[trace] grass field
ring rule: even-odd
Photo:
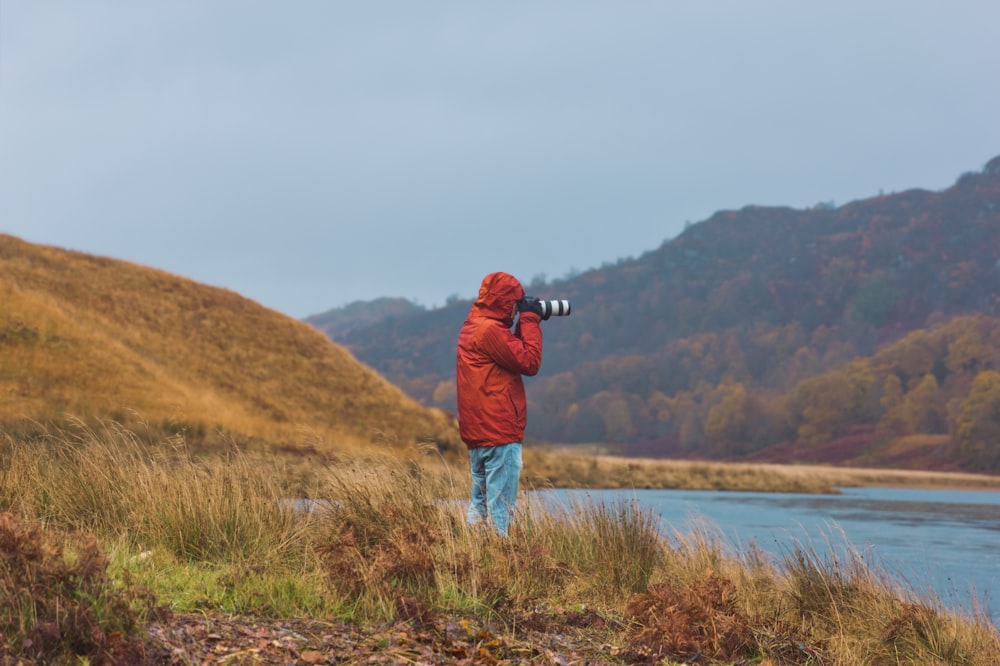
[[[844,543],[832,559],[810,548],[796,547],[776,561],[752,547],[736,557],[704,528],[666,536],[658,533],[654,518],[630,502],[611,506],[580,504],[561,516],[545,513],[525,502],[509,540],[467,526],[463,517],[468,485],[464,471],[442,464],[434,456],[406,461],[387,457],[316,463],[306,481],[289,482],[293,471],[284,459],[233,452],[205,459],[190,453],[181,439],[153,444],[112,423],[92,430],[82,426],[30,438],[3,437],[0,483],[0,632],[4,654],[45,663],[101,662],[138,654],[167,615],[194,612],[210,617],[313,618],[372,628],[395,621],[440,641],[447,627],[492,626],[490,638],[468,636],[482,663],[501,660],[495,649],[529,630],[591,650],[606,663],[825,664],[1000,664],[1000,636],[986,617],[949,612],[936,600],[899,586]],[[288,499],[293,488],[317,500],[314,511],[302,512]]]

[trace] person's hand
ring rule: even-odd
[[[525,297],[516,302],[518,311],[522,313],[529,312],[538,315],[541,320],[545,320],[549,318],[548,313],[544,312],[542,305],[539,299],[532,297]]]

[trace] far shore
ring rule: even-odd
[[[802,464],[744,463],[638,458],[630,458],[604,454],[598,451],[579,452],[566,448],[541,447],[533,450],[525,447],[525,475],[528,485],[533,487],[674,489],[829,494],[847,487],[900,487],[959,490],[1000,491],[1000,476],[962,472],[848,467]]]

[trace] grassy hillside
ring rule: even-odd
[[[459,441],[451,418],[442,412],[422,407],[315,329],[226,290],[210,287],[161,271],[115,260],[31,244],[0,234],[0,422],[7,428],[29,429],[52,421],[110,419],[125,423],[144,422],[155,431],[184,432],[188,441],[209,446],[224,440],[261,441],[274,446],[332,451],[375,442],[405,446],[430,441],[447,450]]]

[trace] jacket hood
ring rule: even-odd
[[[479,315],[501,320],[510,325],[513,321],[511,314],[512,306],[516,301],[524,297],[524,289],[516,278],[504,272],[495,272],[486,276],[481,283],[478,296],[473,305],[469,315]]]

